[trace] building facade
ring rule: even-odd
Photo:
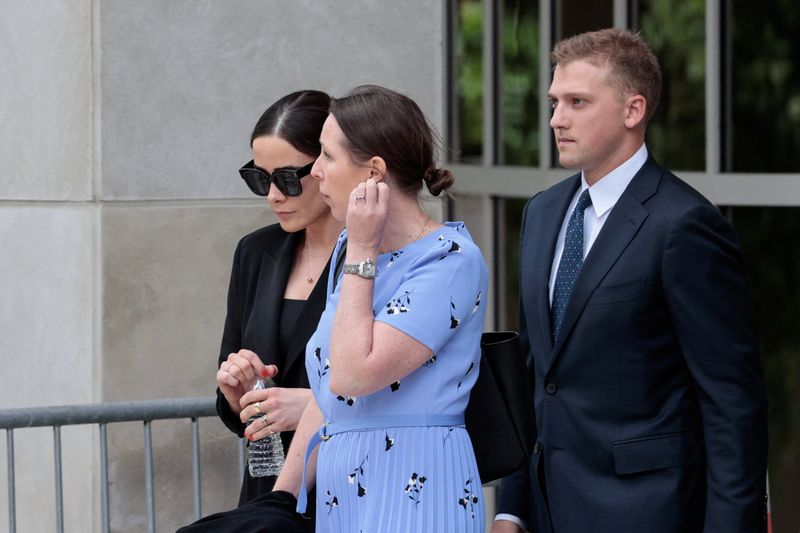
[[[249,156],[249,134],[260,113],[283,93],[312,87],[340,95],[361,82],[382,84],[412,96],[446,140],[457,179],[454,196],[443,206],[429,201],[430,211],[467,221],[492,270],[490,328],[515,327],[519,215],[525,199],[568,175],[557,167],[549,130],[546,92],[550,79],[549,49],[556,40],[583,30],[612,26],[638,28],[655,49],[664,70],[664,96],[647,141],[653,155],[724,209],[739,232],[747,255],[764,343],[764,362],[770,397],[771,483],[776,532],[797,530],[800,518],[793,506],[800,492],[800,335],[795,324],[800,308],[800,159],[800,46],[792,36],[800,32],[800,8],[790,0],[757,4],[727,0],[426,0],[330,2],[268,0],[200,1],[51,0],[0,3],[0,53],[5,67],[0,83],[0,277],[0,353],[6,367],[0,375],[0,405],[5,408],[212,395],[232,252],[241,235],[275,221],[264,201],[251,196],[236,172]],[[190,436],[189,424],[179,421],[154,424],[157,529],[169,530],[192,519]],[[53,530],[52,437],[47,430],[16,431],[17,531]],[[99,530],[99,484],[96,428],[75,427],[63,430],[65,530]],[[145,530],[141,425],[121,424],[109,428],[112,531]],[[221,424],[201,422],[204,514],[234,506],[238,495],[237,442]],[[0,482],[0,523],[7,522],[6,485]]]

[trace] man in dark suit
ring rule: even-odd
[[[575,36],[556,45],[553,54],[555,68],[549,95],[553,110],[551,122],[562,165],[581,172],[530,199],[522,221],[520,328],[534,378],[538,440],[529,466],[504,480],[493,532],[517,532],[524,526],[536,533],[752,533],[765,531],[766,399],[741,252],[735,234],[721,213],[696,191],[651,159],[645,146],[645,130],[659,99],[661,77],[657,60],[641,37],[624,30],[604,30]]]

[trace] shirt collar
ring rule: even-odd
[[[589,187],[582,172],[581,177],[581,192],[588,188],[592,200],[592,204],[596,217],[600,218],[615,205],[635,175],[647,161],[648,155],[647,147],[643,143],[640,148],[627,160],[608,174],[596,182],[593,186]]]

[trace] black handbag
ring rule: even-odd
[[[518,334],[510,331],[483,333],[481,340],[481,360],[478,378],[471,392],[465,415],[466,428],[471,438],[482,484],[506,476],[522,466],[532,453],[536,437],[536,431],[533,398],[528,369],[525,364]]]
[[[535,418],[532,391],[517,331],[483,332],[481,339],[481,358],[478,378],[471,392],[465,414],[465,424],[471,439],[482,484],[509,475],[522,465],[532,454],[536,436]],[[340,248],[334,267],[334,288],[343,267],[346,248],[346,241]]]
[[[294,510],[298,500],[291,494],[284,491],[273,491],[262,495],[232,510],[209,515],[193,523],[178,529],[176,533],[236,533],[245,531],[249,533],[305,533],[314,529],[313,521],[304,518]]]

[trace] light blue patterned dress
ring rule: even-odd
[[[401,380],[369,396],[345,397],[332,394],[329,388],[329,338],[339,296],[340,282],[332,293],[334,272],[330,272],[328,301],[318,327],[307,346],[306,363],[310,385],[326,421],[333,424],[369,417],[386,422],[383,426],[336,433],[320,444],[316,479],[317,495],[317,532],[356,533],[483,532],[485,522],[482,490],[470,438],[463,426],[445,425],[392,427],[393,420],[417,419],[422,416],[456,418],[462,417],[479,368],[480,342],[486,310],[488,271],[481,253],[462,222],[450,223],[401,249],[378,256],[373,306],[375,319],[397,328],[430,348],[434,355],[429,361]],[[334,251],[335,258],[346,235],[344,231]]]

